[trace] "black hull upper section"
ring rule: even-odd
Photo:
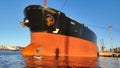
[[[24,11],[25,18],[24,21],[26,26],[29,27],[31,32],[42,32],[55,33],[54,30],[55,32],[56,30],[56,34],[60,34],[64,35],[71,36],[84,39],[90,41],[94,43],[96,43],[96,36],[93,31],[92,31],[87,27],[83,25],[85,24],[81,24],[77,22],[76,21],[69,18],[70,17],[65,16],[65,14],[57,10],[50,8],[43,7],[39,5],[31,5],[27,7],[26,7]]]

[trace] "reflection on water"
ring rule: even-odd
[[[97,68],[97,61],[98,63],[97,58],[92,58],[78,57],[58,57],[60,58],[52,57],[45,56],[41,59],[37,59],[32,57],[26,57],[25,60],[25,65],[26,63],[25,67],[28,68],[33,67],[38,68],[36,67],[47,68],[45,67],[52,68]]]
[[[38,59],[31,57],[23,57],[21,56],[19,51],[4,51],[0,50],[0,68],[96,68],[97,66],[98,60],[97,58],[93,58],[77,57],[59,57],[59,58],[47,56],[43,56],[42,59]]]
[[[42,60],[33,58],[34,57],[23,57],[21,56],[19,51],[6,51],[0,50],[0,68],[120,68],[120,58],[106,57],[100,57],[97,59],[98,58],[93,58],[77,57],[58,57],[60,58],[53,57],[43,56]]]

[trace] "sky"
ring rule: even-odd
[[[112,32],[113,44],[114,46],[112,47],[116,47],[120,46],[120,11],[120,0],[47,0],[47,6],[61,11],[67,15],[65,16],[67,16],[81,23],[83,23],[96,33],[97,39],[97,44],[100,49],[101,45],[100,40],[103,39],[104,39],[104,43],[106,48],[107,49],[111,48],[110,43],[110,32],[108,26],[112,25]],[[30,42],[30,32],[28,28],[24,28],[20,25],[20,21],[23,21],[24,15],[23,16],[23,11],[25,7],[31,4],[43,5],[43,0],[0,0],[0,35],[0,45],[19,46],[27,46]]]

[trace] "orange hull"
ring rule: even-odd
[[[31,43],[26,47],[22,50],[21,54],[24,56],[36,56],[34,55],[43,56],[56,56],[57,53],[60,56],[71,56],[86,57],[97,57],[97,51],[98,53],[97,45],[89,41],[83,39],[77,38],[70,36],[66,36],[58,34],[45,33],[39,32],[35,32],[31,33]],[[38,49],[41,50],[36,53],[36,50]]]

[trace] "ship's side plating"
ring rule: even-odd
[[[46,55],[53,56],[59,53],[59,55],[64,56],[91,56],[96,57],[97,55],[96,37],[96,35],[87,27],[82,24],[79,23],[74,20],[70,19],[69,17],[65,16],[65,14],[61,12],[51,8],[43,7],[39,5],[31,5],[27,7],[26,7],[24,11],[25,16],[24,25],[30,28],[31,34],[31,44],[26,47],[21,53],[21,54],[25,56],[42,55]],[[36,53],[37,50],[37,55]]]

